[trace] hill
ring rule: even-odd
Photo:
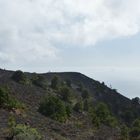
[[[50,140],[115,140],[128,139],[130,136],[130,139],[140,139],[140,126],[134,125],[135,121],[139,122],[140,113],[140,109],[139,98],[135,98],[131,100],[118,93],[116,89],[112,89],[106,86],[105,83],[101,83],[86,76],[80,73],[74,72],[50,73],[40,74],[34,73],[30,73],[19,71],[9,71],[0,69],[0,102],[0,139],[11,139],[16,140],[18,134],[12,133],[10,132],[17,129],[18,124],[22,124],[26,130],[26,126],[34,128],[39,132],[43,139]],[[11,121],[11,117],[16,122],[15,126],[12,126],[12,130],[9,124]],[[136,130],[129,130],[130,127]],[[34,133],[31,132],[33,136]]]

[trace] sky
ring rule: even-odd
[[[0,67],[3,68],[13,70],[19,70],[43,73],[41,72],[56,71],[58,72],[63,71],[77,71],[102,82],[103,81],[109,86],[118,90],[122,94],[130,98],[136,97],[136,96],[140,97],[140,54],[140,0],[19,0],[0,0]]]

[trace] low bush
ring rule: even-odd
[[[32,128],[28,126],[21,124],[19,124],[15,126],[13,130],[13,140],[41,140],[41,136],[35,128]]]
[[[9,138],[7,139],[14,140],[41,140],[42,138],[42,137],[38,131],[34,128],[33,128],[28,125],[21,124],[17,124],[16,121],[15,117],[12,115],[9,116],[8,124],[9,128],[8,127],[9,131]]]
[[[14,109],[12,108],[19,109],[25,109],[25,105],[19,101],[15,98],[14,97],[10,97],[9,100],[5,105],[5,107],[7,107],[9,109]]]

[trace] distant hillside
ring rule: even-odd
[[[135,120],[140,118],[140,109],[139,98],[135,98],[131,100],[118,93],[116,89],[112,89],[106,86],[105,83],[101,83],[86,76],[80,73],[74,72],[50,73],[41,74],[31,73],[24,73],[21,71],[9,71],[0,69],[0,102],[1,100],[0,109],[0,138],[5,139],[10,136],[9,132],[5,131],[9,128],[8,124],[11,114],[15,119],[17,124],[22,124],[29,125],[34,128],[36,128],[43,137],[43,139],[50,140],[121,140],[125,140],[127,136],[125,136],[126,133],[122,134],[122,128],[125,124],[125,128],[132,127]],[[129,137],[139,139],[140,133],[140,127],[137,131],[137,135],[132,134],[135,133],[130,130],[127,132]],[[4,96],[4,92],[6,92],[5,87],[7,87],[8,97],[3,100]],[[10,139],[16,140],[14,136]],[[54,112],[51,111],[53,107]],[[46,108],[50,105],[50,108]],[[61,107],[61,112],[59,111]]]

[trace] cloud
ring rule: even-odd
[[[12,1],[6,0],[0,0],[0,62],[19,63],[27,63],[35,61],[41,62],[45,59],[47,62],[56,59],[60,49],[61,49],[61,45],[70,46],[93,46],[97,43],[104,40],[108,40],[116,38],[127,37],[137,34],[140,30],[140,0],[75,0],[16,0]]]

